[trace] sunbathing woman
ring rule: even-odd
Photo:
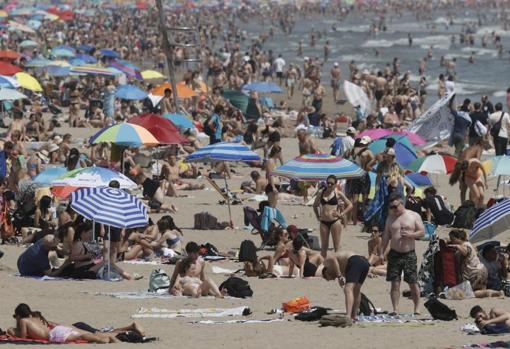
[[[211,295],[219,298],[223,298],[223,295],[217,287],[217,286],[210,283],[207,278],[202,281],[201,279],[195,276],[195,263],[192,258],[189,257],[181,261],[181,270],[179,274],[178,279],[175,285],[176,289],[182,295],[197,298],[201,296],[207,296]]]
[[[301,278],[312,277],[318,277],[322,276],[323,263],[324,259],[319,252],[314,251],[304,246],[305,242],[303,236],[297,236],[292,242],[293,249],[289,253],[290,264],[289,269],[289,278],[293,275],[294,266],[297,266],[299,269],[299,275]]]
[[[16,320],[16,328],[11,328],[7,331],[8,335],[31,339],[47,340],[53,343],[66,343],[78,340],[83,340],[92,343],[103,344],[121,342],[114,337],[107,334],[96,334],[77,329],[73,327],[60,325],[47,321],[40,312],[33,312],[27,304],[22,303],[17,306],[13,316]]]

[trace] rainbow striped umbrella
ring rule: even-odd
[[[138,147],[144,145],[155,145],[159,144],[158,140],[145,128],[134,124],[126,123],[122,123],[104,128],[96,133],[89,141],[90,144],[109,143],[131,147]]]
[[[111,77],[119,75],[118,71],[112,68],[107,68],[96,66],[86,65],[82,65],[84,66],[73,66],[70,72],[70,74],[75,75],[92,75],[107,76],[111,76]]]
[[[408,164],[407,168],[415,172],[424,172],[436,174],[450,174],[453,170],[457,161],[455,157],[447,155],[433,154],[435,155],[431,155],[420,157]]]
[[[338,178],[357,178],[363,176],[365,172],[356,164],[343,158],[334,156],[327,154],[307,154],[293,159],[284,164],[273,171],[272,175],[284,177],[301,181],[321,181],[326,179],[329,175],[334,175]]]

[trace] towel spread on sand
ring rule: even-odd
[[[407,323],[431,323],[434,321],[429,318],[422,318],[418,319],[412,314],[403,314],[395,315],[381,314],[377,314],[379,315],[367,316],[362,315],[358,317],[358,323],[394,323],[398,324]]]
[[[138,265],[153,265],[155,266],[164,264],[161,261],[157,260],[148,261],[142,260],[129,260],[125,261],[122,261],[122,263]]]
[[[291,320],[287,320],[278,318],[277,319],[247,320],[204,320],[188,322],[191,324],[258,324],[267,323],[278,322],[289,321]]]
[[[242,316],[248,307],[242,306],[243,307],[227,308],[217,308],[195,309],[181,309],[177,310],[156,308],[140,308],[136,314],[132,315],[132,318],[159,318],[164,319],[187,318],[204,318],[215,317]]]
[[[224,268],[213,265],[212,268],[212,272],[215,274],[232,274],[236,272],[236,270]]]
[[[473,344],[468,344],[463,346],[463,348],[510,348],[510,341],[498,341],[489,343]]]
[[[69,280],[74,280],[72,279],[68,279],[59,277],[43,276],[23,276],[18,273],[16,273],[12,275],[16,277],[22,277],[24,278],[37,280],[42,281],[50,281]]]
[[[140,291],[135,291],[131,292],[113,292],[109,293],[101,292],[95,292],[91,294],[98,296],[107,296],[115,298],[124,299],[159,299],[182,298],[188,298],[183,296],[175,296],[171,295],[167,292],[163,293],[154,292]]]

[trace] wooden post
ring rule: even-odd
[[[162,40],[162,47],[166,57],[168,69],[168,74],[169,78],[172,88],[174,106],[176,114],[178,111],[178,99],[176,87],[175,76],[175,68],[173,54],[173,47],[169,40],[168,34],[165,23],[165,16],[164,9],[162,4],[162,0],[156,0],[156,5],[158,10],[159,22],[159,27],[160,33]]]

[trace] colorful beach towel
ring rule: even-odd
[[[432,323],[434,320],[430,318],[417,318],[412,314],[403,314],[395,315],[381,314],[370,316],[364,316],[362,315],[358,317],[358,323],[393,323],[397,324],[410,323],[421,324]]]
[[[188,322],[191,324],[205,324],[209,325],[220,324],[257,324],[270,323],[277,322],[290,321],[290,319],[284,320],[286,319],[282,319],[278,318],[276,319],[246,320],[204,320]]]
[[[195,309],[181,309],[177,310],[156,308],[140,308],[137,313],[132,315],[132,318],[154,318],[165,319],[188,318],[208,318],[212,317],[216,318],[220,317],[239,316],[245,316],[251,313],[248,307],[242,306],[243,307],[227,308],[217,308]]]
[[[13,336],[4,335],[0,336],[0,345],[3,344],[29,345],[47,345],[54,344],[56,343],[52,343],[47,340],[39,339],[32,339],[16,337],[14,336]],[[80,340],[81,341],[75,341],[67,343],[65,344],[87,344],[88,342]]]

